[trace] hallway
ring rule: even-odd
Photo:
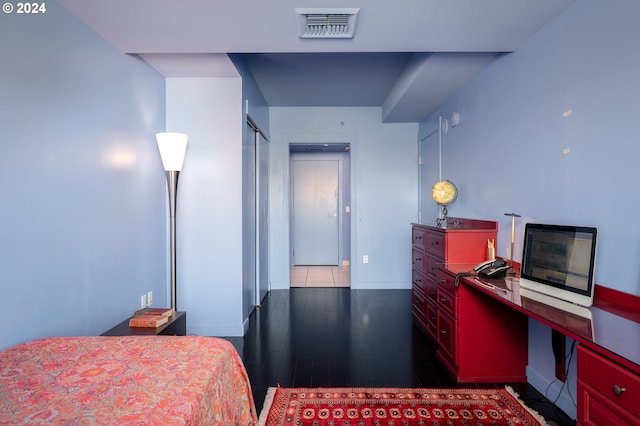
[[[301,287],[313,288],[328,287],[350,287],[350,266],[292,266],[290,269],[290,288]]]

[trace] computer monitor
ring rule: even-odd
[[[594,288],[595,263],[597,246],[597,229],[592,227],[569,226],[527,223],[525,227],[524,241],[520,283],[521,287],[527,288],[556,298],[587,307],[592,305]]]

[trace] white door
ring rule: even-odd
[[[292,253],[293,265],[339,265],[339,231],[338,216],[339,184],[339,159],[315,159],[293,154],[292,159],[292,234]]]

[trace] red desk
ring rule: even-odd
[[[499,301],[501,305],[509,308],[514,312],[513,319],[518,322],[518,312],[547,325],[560,334],[578,341],[578,424],[590,424],[600,422],[622,424],[640,424],[640,371],[640,308],[638,296],[628,295],[597,286],[593,307],[586,308],[587,318],[534,298],[519,286],[519,280],[512,278],[501,280],[480,279],[470,276],[460,277],[458,291],[462,290],[468,294],[481,293],[486,296],[485,300]],[[471,270],[474,265],[464,264],[448,264],[440,266],[445,277],[453,277]],[[520,356],[515,362],[526,364],[526,359]],[[463,329],[465,324],[460,323],[458,328]],[[460,359],[460,354],[453,356]],[[503,313],[502,322],[506,318]]]

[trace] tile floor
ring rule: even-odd
[[[349,266],[292,266],[290,269],[290,287],[350,287],[350,279]]]

